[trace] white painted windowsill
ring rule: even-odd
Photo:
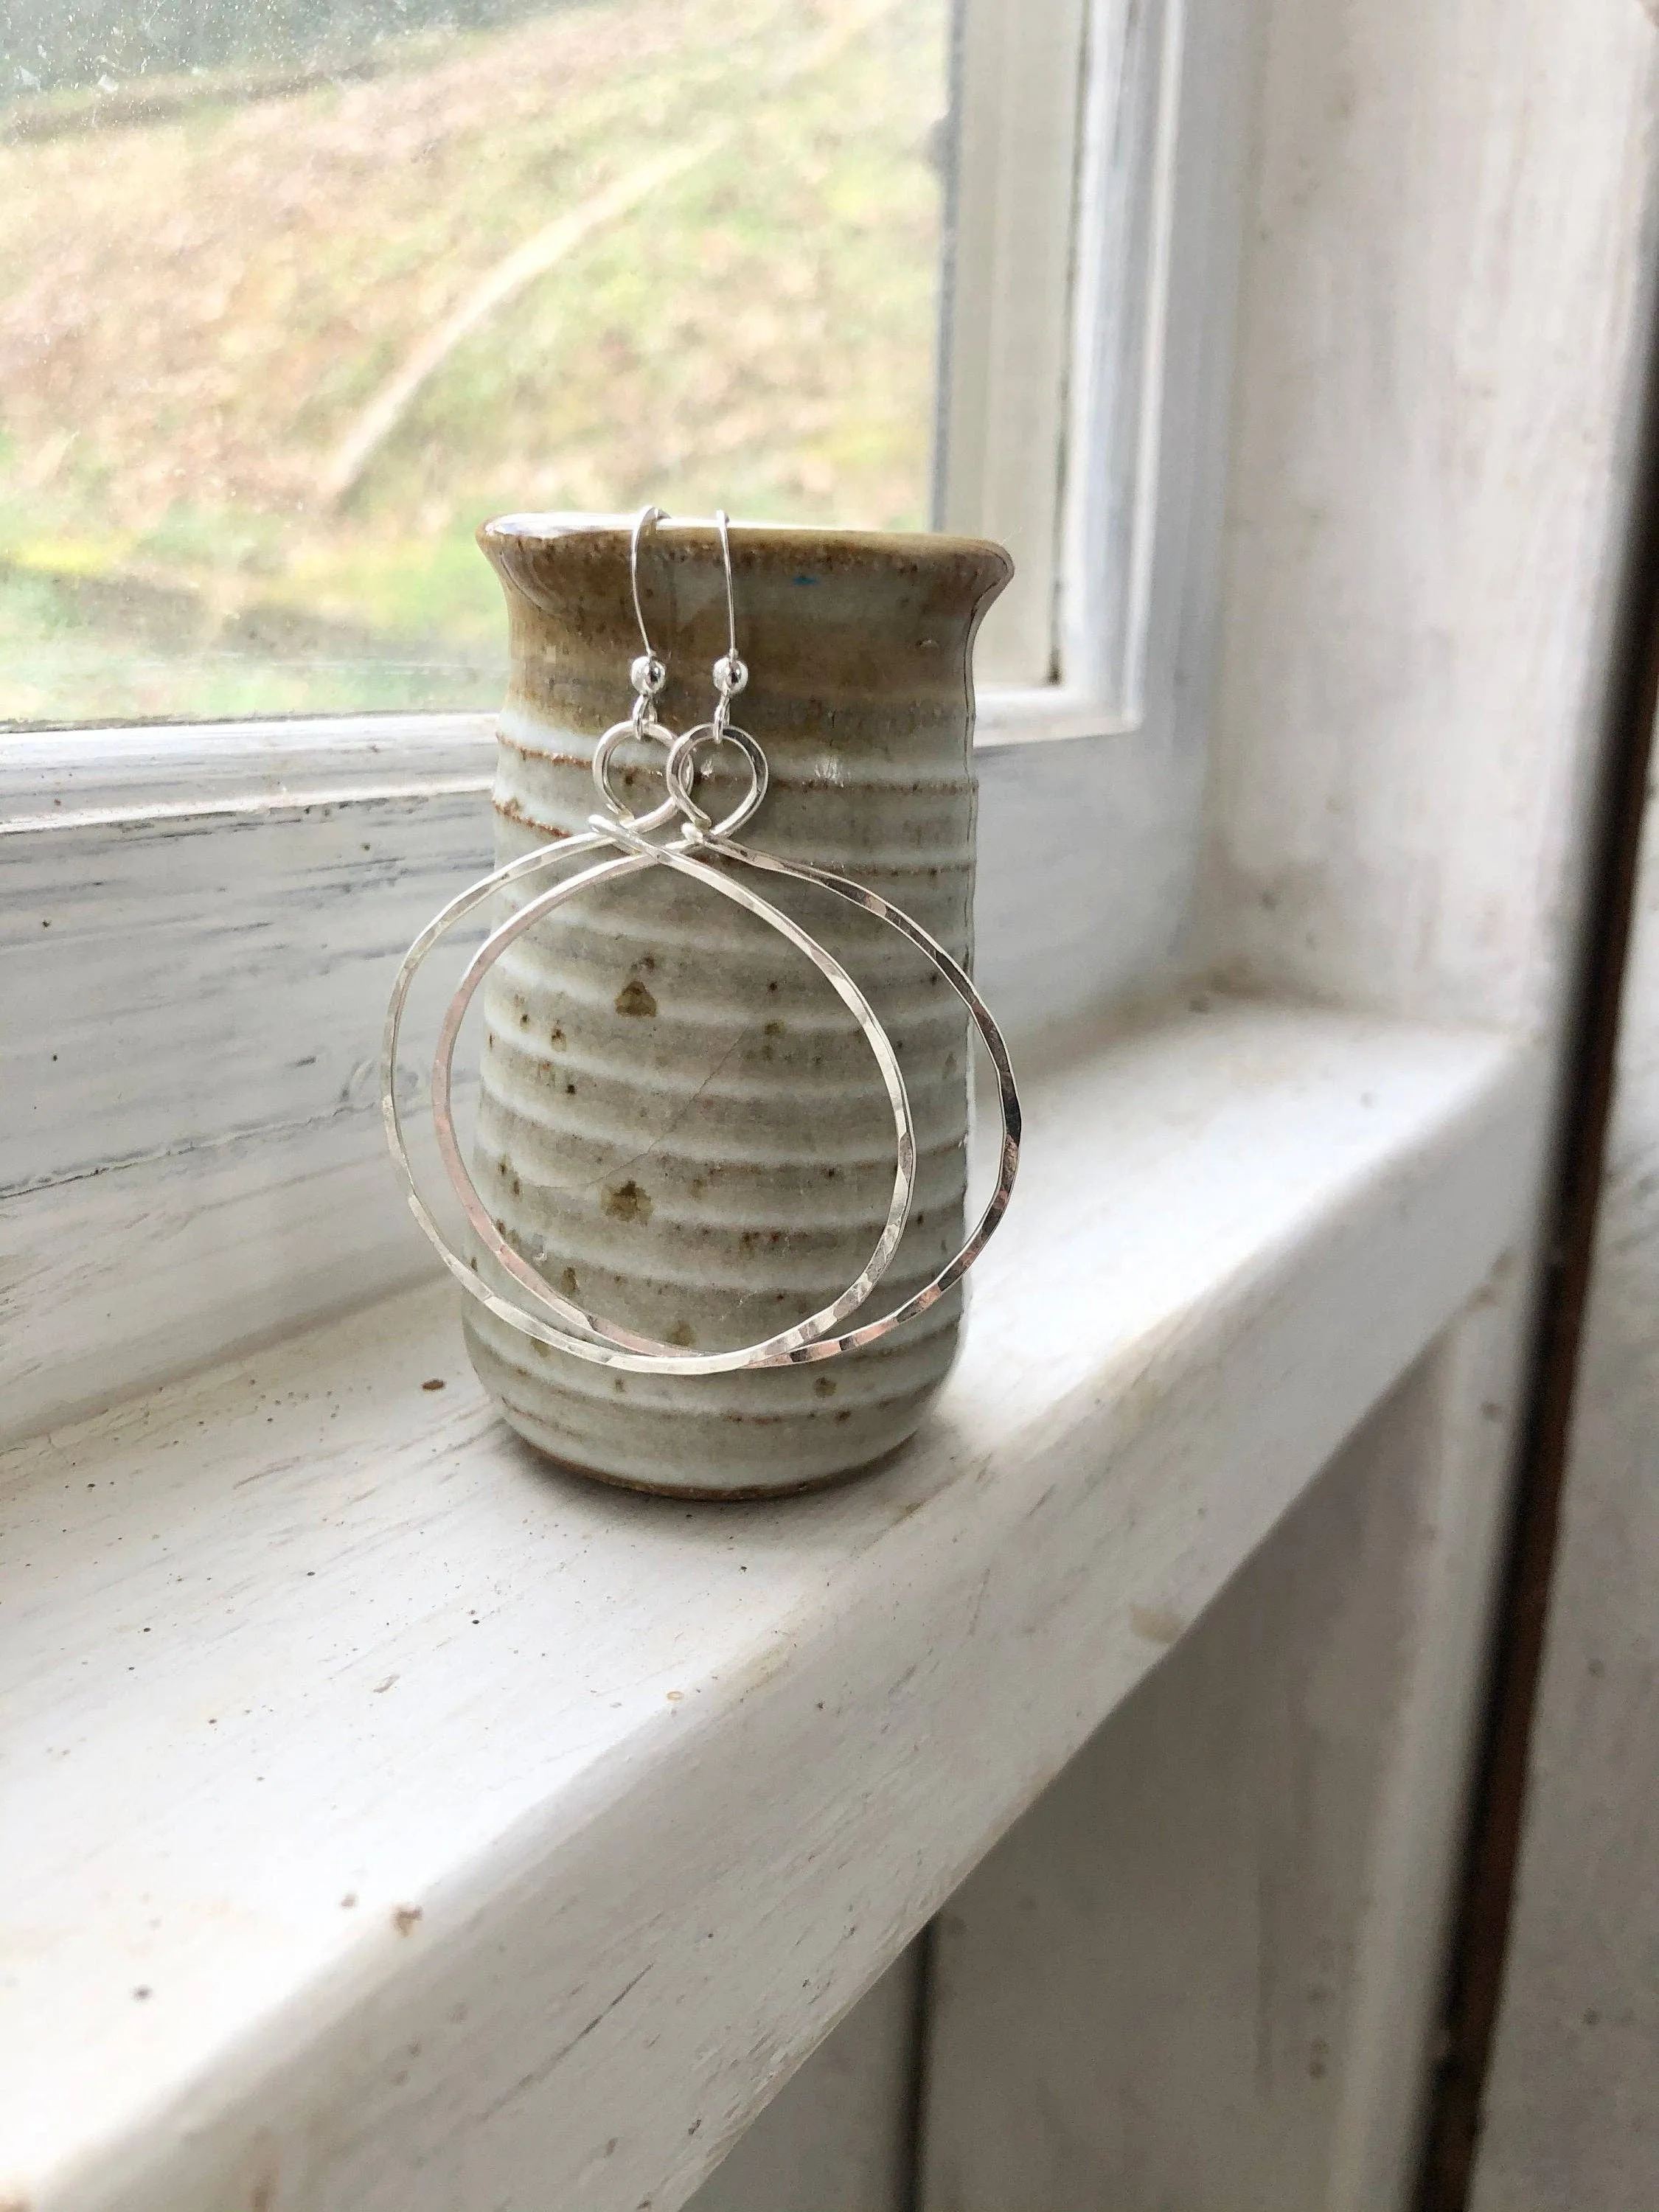
[[[488,711],[293,717],[216,724],[188,723],[17,732],[0,745],[0,836],[32,835],[46,830],[297,810],[418,791],[419,796],[489,793],[495,764],[495,714]],[[1080,690],[1060,685],[989,685],[977,690],[975,737],[979,749],[1036,741],[1123,734],[1136,725]]]
[[[769,1506],[690,1507],[609,1492],[549,1471],[496,1424],[465,1363],[447,1287],[420,1289],[14,1450],[3,1462],[7,1971],[0,2002],[0,2203],[40,2212],[224,2212],[233,2204],[324,2212],[425,2212],[520,2202],[612,2212],[678,2203],[761,2101],[1218,1590],[1367,1409],[1472,1296],[1511,1244],[1543,1121],[1537,1064],[1501,1037],[1217,1000],[1030,1071],[1028,1163],[1009,1222],[978,1271],[964,1356],[921,1438],[887,1470],[828,1494]]]

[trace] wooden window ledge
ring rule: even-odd
[[[40,2212],[422,2212],[532,2201],[570,2212],[678,2203],[776,2085],[1232,1574],[1369,1407],[1467,1302],[1520,1236],[1545,1115],[1538,1061],[1504,1038],[1274,1005],[1195,1001],[1032,1073],[1026,1170],[1010,1221],[977,1273],[964,1358],[921,1437],[887,1471],[823,1495],[765,1505],[692,1507],[605,1491],[548,1470],[497,1423],[465,1363],[449,1288],[423,1287],[13,1449],[5,1458],[6,1979],[0,2002],[0,2204]]]

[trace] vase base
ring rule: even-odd
[[[908,1437],[853,1466],[793,1480],[716,1486],[650,1480],[634,1475],[607,1472],[574,1460],[544,1445],[498,1404],[499,1414],[542,1462],[564,1474],[638,1494],[686,1500],[694,1503],[745,1503],[773,1498],[794,1498],[828,1490],[883,1471],[895,1462],[911,1439]]]

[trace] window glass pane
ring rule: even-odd
[[[483,517],[516,507],[628,509],[653,497],[672,509],[903,527],[926,523],[933,403],[948,0],[591,0],[550,8],[470,0],[0,0],[0,719],[47,721],[493,704],[504,668],[499,594],[471,536]]]

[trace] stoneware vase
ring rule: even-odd
[[[805,957],[752,915],[665,870],[589,892],[513,945],[487,981],[474,1174],[505,1235],[551,1280],[592,1310],[688,1348],[723,1349],[763,1338],[827,1302],[858,1274],[881,1230],[894,1176],[892,1116],[875,1062],[851,1018]],[[979,620],[1012,570],[994,544],[945,537],[735,526],[732,532],[738,647],[752,673],[734,714],[769,757],[770,795],[743,836],[755,846],[848,873],[906,908],[963,962],[970,958],[975,827],[971,649]],[[732,1498],[800,1491],[870,1465],[909,1437],[950,1367],[961,1325],[960,1290],[876,1346],[819,1364],[700,1377],[616,1375],[532,1341],[469,1300],[465,1328],[475,1368],[520,1434],[564,1465],[615,1483],[683,1496]],[[514,515],[485,525],[479,541],[506,589],[513,665],[494,792],[497,861],[583,829],[598,804],[590,767],[596,738],[629,709],[629,665],[641,648],[629,598],[628,522]],[[817,935],[858,979],[894,1039],[913,1103],[920,1162],[913,1215],[892,1266],[860,1319],[886,1310],[925,1282],[963,1239],[970,1066],[967,1019],[953,994],[897,934],[818,890],[751,875],[751,882]],[[675,730],[709,719],[712,663],[726,649],[725,597],[713,527],[668,523],[644,538],[640,580],[652,643],[671,672],[659,711]],[[641,814],[663,797],[660,747],[625,750],[622,796]],[[736,768],[714,762],[698,787],[699,803],[717,817],[740,795]]]

